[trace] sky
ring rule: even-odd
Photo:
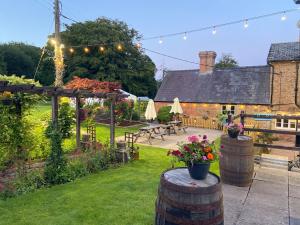
[[[145,38],[154,36],[158,36],[170,33],[182,32],[208,26],[214,25],[261,15],[300,7],[300,5],[296,5],[293,0],[213,0],[136,0],[61,0],[63,14],[78,21],[94,20],[99,17],[105,17],[124,21],[131,27],[139,31]],[[183,40],[183,36],[177,36],[163,39],[163,44],[159,44],[159,39],[142,41],[142,46],[148,49],[194,62],[199,62],[198,51],[216,51],[219,59],[223,53],[230,54],[235,57],[241,66],[266,65],[266,60],[271,43],[299,41],[299,30],[296,25],[300,17],[300,10],[287,15],[287,20],[281,22],[281,15],[249,22],[249,27],[245,29],[242,23],[217,29],[217,33],[213,36],[211,30],[188,34],[187,40]],[[0,0],[0,43],[18,41],[43,47],[47,40],[47,36],[53,32],[54,28],[52,4],[53,0]],[[178,70],[198,68],[198,65],[176,60],[149,52],[146,52],[155,63],[158,69]],[[71,24],[68,20],[62,19],[62,23]],[[159,71],[157,78],[162,75]]]

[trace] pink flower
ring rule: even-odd
[[[219,146],[221,147],[222,150],[224,147],[224,145]]]
[[[200,141],[199,140],[198,136],[194,135],[188,137],[188,141],[192,143],[196,143]]]
[[[208,157],[204,156],[201,158],[206,161],[208,159],[206,158]]]
[[[222,159],[223,156],[221,152],[218,153],[219,157],[221,157]]]

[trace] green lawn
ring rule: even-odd
[[[166,169],[170,167],[170,158],[166,156],[167,150],[157,148],[141,146],[140,156],[140,160],[115,169],[111,169],[79,179],[72,183],[65,184],[42,190],[5,201],[0,201],[0,224],[20,224],[24,225],[45,224],[57,225],[66,224],[92,224],[115,225],[131,225],[138,224],[142,225],[153,224],[154,218],[154,205],[157,193],[157,188],[160,174]],[[211,165],[211,170],[218,173],[218,163]]]
[[[43,157],[44,153],[42,151],[49,152],[48,145],[47,143],[45,150],[41,150],[40,146],[42,145],[41,143],[45,142],[45,138],[42,136],[45,130],[51,117],[51,105],[48,103],[41,103],[37,105],[32,109],[31,108],[30,114],[28,117],[34,124],[33,128],[35,136],[36,144],[34,148],[30,153],[33,158]],[[106,125],[97,124],[96,126],[97,140],[103,143],[109,142],[110,134],[110,126]],[[73,151],[76,147],[75,128],[74,126],[74,134],[71,138],[64,140],[63,144],[63,148],[65,152],[69,152]],[[137,132],[141,126],[130,127],[126,128],[116,127],[115,134],[116,137],[124,136],[124,132]],[[86,133],[86,128],[83,122],[81,126],[81,132],[82,134]]]

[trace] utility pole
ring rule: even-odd
[[[54,6],[55,26],[55,39],[54,43],[55,49],[54,64],[55,62],[55,84],[53,84],[57,87],[59,87],[63,86],[63,79],[64,67],[63,50],[63,45],[61,44],[60,29],[60,0],[54,0]]]

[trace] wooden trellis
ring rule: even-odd
[[[70,97],[75,98],[76,106],[76,144],[78,149],[82,148],[81,147],[80,140],[81,135],[80,134],[80,98],[99,98],[110,99],[111,103],[110,108],[111,108],[110,123],[110,144],[112,148],[115,144],[115,116],[114,112],[115,104],[117,100],[122,98],[127,97],[127,95],[116,93],[96,93],[86,90],[82,90],[66,89],[55,87],[37,87],[34,85],[29,85],[25,84],[19,85],[11,85],[6,81],[0,81],[0,93],[6,92],[15,93],[22,93],[31,94],[46,95],[52,97],[52,119],[53,123],[57,123],[58,117],[58,110],[59,106],[58,101],[58,97]]]

